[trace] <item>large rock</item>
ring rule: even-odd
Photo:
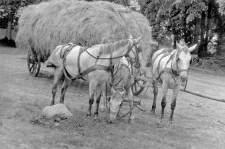
[[[72,116],[72,113],[68,110],[64,104],[55,104],[57,105],[50,106],[46,106],[43,110],[42,115],[47,118],[54,118],[52,117],[58,116],[62,119],[68,118]]]

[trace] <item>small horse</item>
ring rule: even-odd
[[[191,56],[190,52],[194,50],[196,48],[197,44],[189,48],[185,45],[181,45],[177,43],[177,49],[174,50],[164,49],[159,50],[154,53],[152,59],[152,65],[151,70],[152,68],[153,86],[154,99],[153,101],[152,110],[153,114],[155,114],[156,102],[156,100],[158,92],[158,83],[162,84],[162,89],[163,95],[161,103],[162,109],[161,114],[160,123],[162,123],[164,118],[164,110],[166,106],[167,101],[166,100],[166,96],[169,88],[173,90],[172,102],[171,105],[171,111],[169,120],[171,125],[173,121],[173,114],[176,106],[176,102],[177,96],[180,90],[181,85],[182,85],[187,82],[188,75],[188,71],[190,64],[191,60]]]
[[[123,56],[120,60],[114,67],[113,75],[110,84],[111,82],[111,94],[109,99],[106,98],[107,94],[107,86],[103,92],[103,99],[104,99],[101,103],[101,108],[104,109],[106,105],[107,108],[108,106],[109,118],[109,122],[112,123],[116,120],[117,115],[118,115],[123,103],[125,94],[127,93],[130,104],[130,110],[131,110],[129,119],[132,123],[133,119],[133,117],[132,112],[134,100],[134,96],[132,91],[131,88],[134,82],[134,77],[131,72],[132,67],[128,60],[124,57]],[[105,85],[108,85],[108,81],[107,84]]]
[[[108,44],[103,44],[95,45],[91,47],[84,50],[82,46],[76,45],[71,47],[71,44],[57,46],[50,56],[46,62],[46,66],[54,66],[55,68],[54,78],[52,92],[52,99],[50,105],[54,105],[55,101],[55,97],[57,90],[58,83],[63,74],[65,77],[62,87],[60,101],[60,103],[64,103],[64,97],[68,86],[71,82],[73,80],[81,78],[87,74],[89,81],[89,107],[87,116],[91,116],[91,111],[92,105],[95,100],[96,104],[96,110],[94,114],[96,119],[98,115],[98,111],[100,99],[101,92],[105,82],[109,80],[112,68],[121,57],[125,56],[133,63],[137,63],[137,57],[141,51],[139,49],[139,44],[141,37],[135,39],[130,36],[130,38],[116,42]]]

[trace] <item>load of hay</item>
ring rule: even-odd
[[[114,42],[123,39],[127,39],[130,34],[135,38],[142,35],[141,45],[143,49],[143,57],[146,62],[148,60],[148,56],[152,56],[152,51],[150,43],[152,39],[151,29],[148,20],[141,14],[135,11],[128,10],[128,9],[121,5],[102,1],[91,2],[71,0],[57,0],[55,1],[45,2],[35,5],[28,6],[23,12],[19,20],[19,30],[16,39],[16,43],[19,48],[30,49],[32,48],[46,60],[52,51],[57,45],[69,43],[69,42],[76,43],[81,43],[85,46],[91,47],[91,46],[96,44]]]

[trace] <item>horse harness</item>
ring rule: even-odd
[[[122,56],[114,57],[112,57],[113,50],[110,54],[110,58],[100,58],[102,51],[100,51],[96,58],[95,56],[94,56],[86,50],[89,48],[83,46],[71,43],[69,43],[65,45],[61,48],[60,54],[60,58],[64,59],[63,60],[63,71],[66,78],[70,80],[82,79],[85,80],[83,77],[84,76],[91,72],[95,70],[102,70],[109,71],[111,72],[111,76],[113,76],[113,71],[114,67],[112,63],[112,60],[118,58],[122,57]],[[77,61],[78,70],[78,74],[77,76],[73,78],[66,69],[66,58],[68,54],[75,46],[81,46],[80,50],[79,48],[79,53]],[[95,65],[92,66],[81,72],[80,61],[80,56],[83,52],[87,52],[90,56],[96,59],[95,64]],[[110,65],[108,66],[96,64],[97,62],[100,59],[110,59]],[[124,56],[127,57],[128,57],[128,53],[132,50],[132,47],[130,47],[127,52]],[[64,47],[69,46],[66,48]]]
[[[180,60],[179,59],[179,55],[181,52],[181,50],[178,50],[177,54],[175,53],[171,54],[172,51],[169,49],[165,49],[155,57],[152,61],[152,63],[154,63],[158,56],[162,54],[164,54],[160,59],[159,61],[156,69],[159,75],[156,80],[159,80],[161,76],[162,73],[165,72],[169,73],[170,74],[174,77],[178,77],[180,74],[180,72],[185,71],[189,72],[188,71],[188,69],[179,69],[178,64],[177,62],[177,70],[174,70],[172,67],[172,62],[171,64],[171,68],[168,68],[166,67],[169,62],[176,56],[176,61]],[[166,63],[165,67],[161,72],[159,71],[160,67],[160,62],[161,64],[162,59],[168,56],[169,56],[170,54],[170,56],[167,62]],[[154,75],[152,76],[155,76],[155,72]]]

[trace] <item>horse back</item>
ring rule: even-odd
[[[152,61],[152,75],[154,78],[158,78],[160,74],[163,70],[164,68],[168,66],[169,67],[171,62],[169,62],[169,60],[172,53],[173,55],[173,51],[170,49],[162,49],[157,51],[153,54]]]

